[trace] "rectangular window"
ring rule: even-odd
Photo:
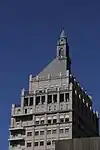
[[[38,146],[38,142],[36,142],[35,141],[34,146]]]
[[[36,104],[37,106],[40,102],[40,96],[36,96]]]
[[[35,121],[35,124],[38,125],[39,125],[39,121]]]
[[[65,122],[69,122],[69,118],[65,118]]]
[[[44,135],[44,131],[40,131],[40,135]]]
[[[25,109],[25,114],[27,114],[27,109]]]
[[[69,100],[69,93],[65,93],[65,101],[68,102]]]
[[[57,119],[53,119],[53,123],[56,124],[57,123]]]
[[[31,147],[31,142],[28,142],[27,145],[27,147]]]
[[[65,128],[65,133],[68,133],[69,132],[69,128]]]
[[[24,98],[24,106],[28,106],[28,98]]]
[[[63,123],[64,122],[64,118],[61,118],[60,121],[60,123]]]
[[[48,104],[52,103],[52,95],[48,95]]]
[[[16,117],[16,122],[20,122],[22,120],[18,117]]]
[[[55,140],[53,140],[52,143],[53,146],[55,144]]]
[[[51,130],[47,130],[47,134],[51,134]]]
[[[24,121],[31,121],[33,118],[33,116],[31,115],[26,116],[28,115],[26,115],[22,117],[21,120]],[[26,108],[26,110],[27,110],[27,109]],[[27,111],[26,112],[27,114]]]
[[[43,146],[44,145],[44,141],[40,141],[40,146]]]
[[[41,103],[44,104],[45,100],[45,96],[41,96]]]
[[[52,134],[56,134],[57,132],[57,130],[55,128],[53,131],[52,129]]]
[[[53,102],[56,103],[57,101],[57,94],[54,94],[53,97]]]
[[[44,120],[41,120],[41,124],[44,124]]]
[[[32,136],[32,132],[27,132],[27,136]]]
[[[63,129],[60,129],[60,133],[63,133]]]
[[[35,136],[38,136],[39,135],[39,131],[35,131]]]
[[[33,106],[33,97],[30,97],[30,104],[28,105]]]
[[[51,120],[48,120],[48,124],[51,124]]]
[[[60,102],[64,102],[64,94],[60,94]]]

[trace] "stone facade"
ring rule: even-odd
[[[99,134],[98,125],[98,112],[93,112],[92,105],[92,99],[81,87],[71,72],[71,60],[69,56],[69,48],[66,36],[64,30],[63,30],[57,43],[57,53],[55,59],[51,61],[52,62],[46,66],[38,75],[34,77],[31,74],[29,77],[29,90],[25,92],[25,89],[22,89],[21,96],[21,102],[19,106],[17,106],[14,104],[12,105],[11,118],[10,131],[9,146],[9,150],[55,150],[55,141],[65,139],[71,139],[75,137],[96,136],[100,135]]]

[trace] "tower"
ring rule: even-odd
[[[64,28],[61,33],[60,38],[57,43],[57,56],[59,60],[65,59],[66,61],[66,70],[69,70],[71,73],[71,60],[69,54],[69,47],[66,35],[65,34]]]

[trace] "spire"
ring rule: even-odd
[[[64,29],[62,29],[62,31],[60,35],[60,38],[66,37]]]

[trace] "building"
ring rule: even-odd
[[[71,60],[69,54],[69,48],[66,36],[64,30],[63,30],[57,43],[57,51],[56,56],[38,75],[34,77],[31,74],[29,77],[29,91],[22,90],[21,95],[21,102],[19,106],[13,104],[11,112],[11,122],[10,126],[9,149],[12,150],[55,150],[55,140],[70,139],[77,137],[84,137],[99,136],[98,113],[93,111],[92,106],[92,99],[81,87],[79,83],[72,74],[71,67]]]
[[[84,137],[86,138],[79,138],[71,139],[56,141],[55,146],[55,150],[63,150],[61,149],[66,150],[100,150],[100,137],[88,137],[90,138]]]

